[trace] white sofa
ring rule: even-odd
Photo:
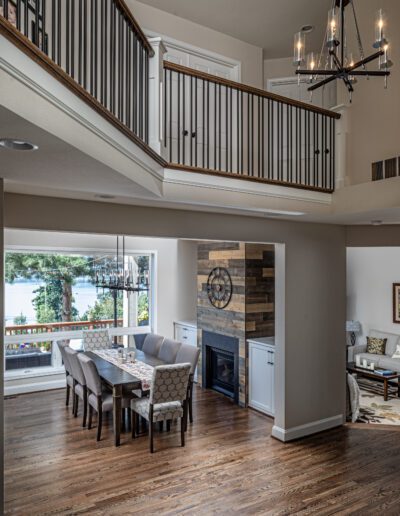
[[[392,356],[396,350],[397,345],[400,344],[400,335],[378,331],[379,330],[370,330],[369,335],[367,336],[376,338],[387,339],[386,345],[385,354],[381,355],[366,353],[367,343],[363,344],[358,344],[354,346],[350,346],[348,349],[348,358],[349,362],[355,362],[357,354],[361,359],[366,359],[370,362],[374,362],[375,366],[396,371],[400,371],[400,358],[392,358]]]

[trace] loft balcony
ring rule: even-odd
[[[107,0],[103,2],[68,0],[62,2],[37,0],[35,6],[26,0],[4,2],[0,17],[0,38],[28,56],[47,73],[48,79],[37,84],[44,91],[50,91],[49,83],[55,80],[85,108],[74,107],[76,116],[86,116],[87,128],[99,128],[99,118],[113,130],[113,153],[118,146],[124,155],[125,163],[103,150],[101,160],[138,186],[136,197],[156,202],[163,201],[177,205],[222,206],[229,209],[275,210],[279,208],[303,212],[306,205],[312,203],[317,211],[329,213],[338,170],[337,124],[340,114],[162,60],[164,49],[160,38],[147,39],[123,0]],[[72,145],[77,146],[84,152],[89,139],[70,129]],[[62,127],[57,127],[52,134],[63,139]],[[102,184],[94,176],[91,181],[94,186]],[[88,107],[96,118],[87,116]],[[102,151],[101,144],[92,154]],[[5,67],[11,67],[11,55]],[[52,88],[52,97],[56,97],[56,88]]]

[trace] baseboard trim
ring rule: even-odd
[[[28,393],[37,392],[62,388],[66,387],[66,383],[65,378],[51,381],[25,384],[9,386],[5,385],[4,390],[4,396],[8,396]]]
[[[343,414],[334,416],[309,423],[291,428],[287,429],[283,429],[275,425],[272,427],[272,436],[281,441],[286,442],[303,437],[339,426],[343,425],[344,421]]]

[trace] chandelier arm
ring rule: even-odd
[[[350,72],[378,58],[385,53],[381,50],[359,61],[352,66],[351,67],[347,67],[345,71]]]
[[[324,86],[329,83],[337,79],[338,75],[337,72],[335,75],[327,78],[313,85],[308,88],[308,91],[313,91],[319,88],[320,87]]]
[[[336,70],[315,70],[299,69],[301,70],[296,70],[295,73],[301,75],[329,75],[329,76],[333,75],[337,76],[339,72]]]
[[[379,71],[361,70],[359,71],[357,71],[351,72],[351,75],[356,76],[388,76],[390,75],[390,71],[382,71],[384,70]]]

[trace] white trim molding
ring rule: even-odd
[[[275,425],[273,426],[271,435],[282,442],[286,442],[313,434],[343,425],[344,423],[344,418],[342,414],[341,414],[301,425],[287,429],[280,428]]]

